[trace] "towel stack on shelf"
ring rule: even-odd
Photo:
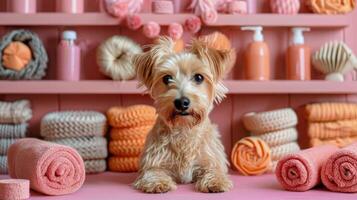
[[[110,132],[111,140],[109,144],[109,152],[113,155],[109,159],[108,166],[110,171],[127,172],[134,172],[138,170],[139,158],[145,143],[146,137],[152,128],[156,120],[156,111],[154,107],[143,105],[137,105],[125,108],[117,107],[110,108],[107,113],[108,121],[112,128]]]
[[[107,149],[107,142],[104,136],[107,130],[106,123],[106,117],[101,113],[94,111],[66,111],[64,112],[55,112],[47,114],[42,120],[41,125],[41,135],[45,140],[59,144],[70,146],[77,150],[82,157],[85,165],[86,173],[98,173],[106,170],[106,159],[108,154]]]
[[[331,144],[335,145],[339,147],[344,147],[349,145],[357,141],[357,104],[347,103],[317,103],[313,104],[306,105],[306,111],[308,123],[308,134],[310,138],[310,146],[317,146],[325,144]]]
[[[11,144],[15,143],[16,140],[20,138],[24,138],[26,135],[28,124],[26,122],[32,118],[32,111],[30,107],[30,102],[27,100],[20,100],[13,102],[8,102],[0,101],[0,174],[7,174],[7,153],[8,149]]]
[[[252,136],[258,137],[264,140],[269,146],[271,150],[271,154],[272,162],[271,171],[275,171],[276,165],[280,158],[281,158],[287,154],[296,152],[300,150],[300,148],[297,142],[298,134],[295,126],[297,125],[297,116],[294,110],[290,108],[285,108],[283,109],[275,110],[266,112],[256,113],[248,113],[244,115],[243,120],[244,125],[247,130],[250,131]]]

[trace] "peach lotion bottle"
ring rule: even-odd
[[[264,37],[262,33],[263,29],[261,26],[250,26],[246,27],[242,27],[241,30],[246,31],[253,31],[254,33],[253,42],[249,44],[248,48],[246,49],[245,56],[245,60],[246,64],[244,69],[245,79],[250,80],[258,80],[262,81],[266,80],[270,80],[270,53],[269,48],[266,42],[264,42]]]
[[[287,70],[286,68],[287,78],[289,80],[311,80],[311,52],[310,48],[306,45],[305,44],[303,32],[306,31],[310,31],[310,29],[308,28],[301,28],[297,27],[292,29],[292,32],[293,36],[291,42],[291,44],[287,51],[286,56],[286,64]]]

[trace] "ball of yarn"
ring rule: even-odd
[[[185,24],[184,25],[186,30],[193,34],[197,33],[201,30],[202,24],[201,20],[200,18],[196,16],[193,16],[185,20]]]
[[[134,105],[136,106],[131,106],[126,108],[120,107],[113,107],[108,110],[107,115],[109,124],[113,127],[117,128],[121,128],[139,126],[149,125],[153,124],[156,120],[157,115],[156,114],[156,110],[154,107],[145,105]]]
[[[183,28],[181,24],[177,23],[171,23],[168,27],[168,32],[169,38],[170,36],[173,40],[177,40],[181,38],[182,38],[183,32]]]
[[[151,21],[149,22],[143,26],[143,34],[148,38],[155,38],[159,36],[161,29],[160,25],[156,22]]]
[[[132,30],[138,30],[142,25],[142,20],[140,16],[135,14],[136,15],[131,15],[127,17],[126,21],[127,23],[127,27]]]
[[[23,69],[29,63],[32,58],[32,54],[30,49],[28,46],[21,42],[11,42],[4,50],[3,56],[2,58],[3,64],[5,68],[14,70],[15,71],[19,71]]]
[[[271,165],[271,155],[269,146],[261,139],[254,137],[246,137],[237,142],[234,146],[232,150],[231,156],[231,160],[235,168],[243,175],[259,175],[264,173],[268,170]]]
[[[108,166],[110,171],[125,172],[134,172],[138,171],[139,167],[139,157],[110,157],[108,162]]]
[[[315,13],[322,14],[344,14],[353,11],[354,7],[355,9],[356,4],[355,0],[306,0],[306,3],[309,8]]]
[[[132,59],[133,55],[138,54],[142,52],[140,46],[130,39],[126,37],[120,36],[113,36],[105,41],[98,47],[97,54],[97,62],[100,67],[100,71],[104,74],[110,77],[114,80],[127,80],[135,78],[136,74],[136,70],[132,63]]]
[[[272,8],[273,13],[284,14],[296,14],[299,12],[300,6],[300,0],[270,0],[271,10]]]

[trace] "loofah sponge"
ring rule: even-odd
[[[254,137],[246,137],[237,142],[234,146],[232,150],[231,156],[231,160],[234,166],[241,174],[246,175],[259,175],[265,173],[269,168],[271,164],[271,155],[269,146],[261,139]]]
[[[117,156],[129,157],[138,156],[140,155],[143,149],[145,143],[145,139],[139,139],[137,140],[123,140],[111,141],[109,144],[109,152],[114,155]]]
[[[0,101],[0,123],[16,123],[14,124],[22,123],[26,122],[32,118],[32,111],[30,107],[30,102],[27,100],[17,100],[19,101],[10,102]]]
[[[105,159],[101,159],[99,160],[85,160],[84,162],[86,174],[90,174],[103,172],[105,171],[107,166],[106,164],[106,160]]]
[[[136,106],[131,106],[126,108],[120,107],[113,107],[108,110],[107,115],[109,124],[113,127],[117,128],[121,128],[138,126],[149,125],[154,123],[157,117],[155,108],[151,106],[143,105],[134,105]]]
[[[284,156],[291,153],[295,153],[299,151],[300,151],[300,149],[299,145],[295,142],[290,142],[292,143],[289,143],[278,146],[271,148],[271,152],[272,160],[275,161],[279,160],[280,159]]]
[[[110,157],[108,162],[108,166],[110,171],[123,172],[137,172],[139,167],[139,157]]]
[[[41,122],[41,136],[48,140],[54,139],[74,137],[87,136],[103,136],[106,132],[106,117],[102,113],[94,111],[63,111],[61,112],[56,112],[50,113],[44,116]]]
[[[297,125],[297,116],[294,110],[290,108],[283,108],[285,109],[280,109],[266,112],[256,113],[252,112],[252,113],[245,114],[243,118],[243,122],[246,129],[257,134],[261,134],[265,133],[284,129],[292,127],[296,125]]]
[[[116,128],[112,128],[110,132],[110,136],[112,140],[138,140],[145,139],[147,135],[153,127],[153,123],[152,125],[141,126],[128,128],[120,128],[122,129]]]
[[[252,136],[256,136],[260,138],[266,142],[270,147],[273,147],[281,145],[295,141],[298,139],[298,133],[296,129],[297,128],[288,128],[290,129],[285,129],[277,131],[264,134],[260,135],[261,134],[256,134],[252,133]]]
[[[30,49],[28,46],[21,42],[12,42],[2,51],[4,51],[3,56],[2,58],[4,67],[15,71],[19,71],[26,67],[26,66],[30,61],[32,58],[32,54]]]

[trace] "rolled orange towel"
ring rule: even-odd
[[[140,155],[143,149],[145,143],[145,139],[140,139],[136,140],[124,140],[110,141],[109,146],[109,152],[114,155],[117,156],[131,157]]]
[[[306,109],[307,119],[312,122],[324,122],[341,120],[356,119],[357,119],[357,104],[349,103],[318,103],[314,104],[306,105]]]
[[[145,139],[147,135],[153,127],[153,124],[149,125],[135,127],[125,128],[112,128],[110,132],[110,136],[112,140],[134,140]]]
[[[320,183],[320,171],[325,160],[339,149],[335,146],[331,145],[323,145],[325,146],[316,147],[304,150],[297,153],[287,155],[280,160],[277,165],[275,173],[278,181],[284,189],[292,191],[307,191],[315,186]]]
[[[345,147],[357,141],[357,136],[353,136],[355,137],[349,137],[337,138],[325,140],[317,139],[319,138],[314,138],[310,140],[310,143],[312,147],[319,146],[327,144],[331,144],[336,146],[339,147]]]
[[[110,157],[108,162],[108,166],[110,171],[123,172],[134,172],[138,171],[139,165],[139,157]]]
[[[237,142],[234,146],[232,150],[231,156],[231,160],[234,166],[241,174],[246,175],[259,175],[264,173],[270,169],[271,163],[271,155],[269,146],[261,139],[254,137],[246,137]]]
[[[125,107],[127,108],[121,107],[113,107],[108,110],[107,115],[109,123],[112,127],[119,128],[125,128],[129,127],[140,126],[149,125],[154,123],[156,119],[156,111],[154,107],[145,105],[134,105],[136,106]]]
[[[357,142],[351,145],[336,152],[327,159],[322,168],[321,174],[321,178],[323,183],[329,190],[337,192],[349,192],[347,193],[357,192]]]
[[[357,136],[357,120],[341,120],[339,121],[332,122],[314,123],[309,123],[308,128],[308,135],[312,138],[327,139],[331,139],[339,137],[344,137]]]

